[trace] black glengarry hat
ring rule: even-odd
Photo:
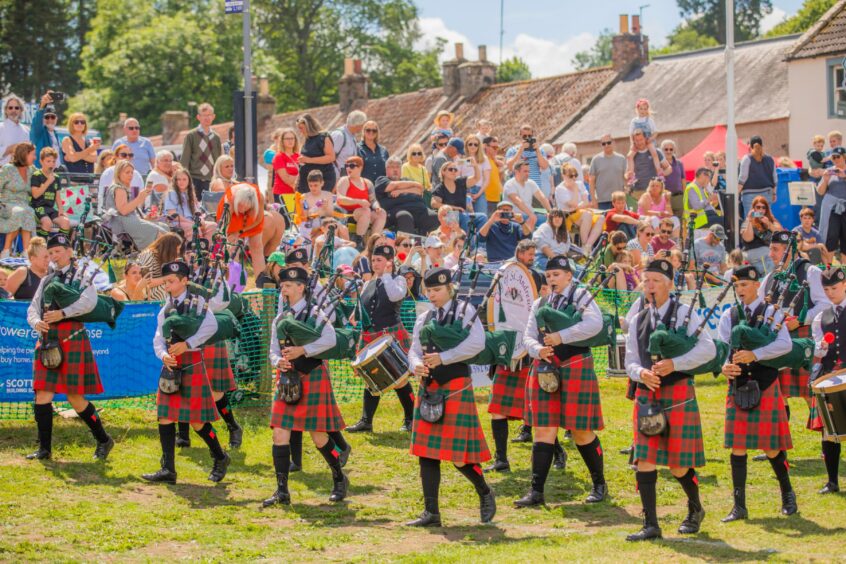
[[[69,238],[65,233],[58,232],[49,236],[47,243],[47,250],[55,247],[71,247],[71,243]]]
[[[395,250],[392,246],[388,245],[378,245],[373,249],[372,254],[374,256],[381,256],[389,260],[393,259],[395,255]]]
[[[667,259],[654,259],[646,266],[645,272],[651,272],[663,275],[670,280],[673,280],[674,274],[674,270],[672,265]]]
[[[303,267],[288,267],[280,271],[279,276],[281,282],[298,282],[304,284],[308,282],[309,274]]]
[[[428,287],[451,284],[452,280],[452,273],[448,268],[442,267],[433,267],[426,271],[424,278],[424,284]]]
[[[545,271],[556,270],[563,270],[569,272],[573,272],[573,269],[569,259],[563,255],[557,255],[548,260]]]
[[[837,284],[838,283],[846,281],[846,272],[844,272],[842,268],[831,266],[822,273],[822,285],[825,287],[829,287]]]
[[[307,249],[303,248],[298,248],[292,250],[286,254],[285,259],[286,264],[296,263],[300,263],[305,264],[308,262],[308,253]]]
[[[188,277],[190,272],[190,268],[188,264],[182,260],[176,260],[171,262],[165,263],[162,267],[162,273],[165,275],[174,274],[180,277]]]
[[[735,281],[746,280],[754,282],[759,282],[761,278],[760,274],[754,266],[750,265],[744,265],[734,270],[732,276]]]

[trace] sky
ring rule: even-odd
[[[575,53],[590,48],[601,31],[607,27],[617,32],[619,25],[618,18],[620,14],[638,14],[641,6],[649,4],[642,8],[641,24],[653,47],[665,46],[667,36],[681,21],[676,2],[672,0],[593,0],[593,8],[585,9],[585,0],[504,0],[504,20],[503,57],[508,58],[516,55],[526,61],[534,77],[552,76],[573,70],[572,59]],[[420,46],[431,45],[438,36],[449,40],[443,58],[452,58],[454,54],[453,42],[464,42],[465,58],[476,60],[478,45],[487,45],[488,59],[499,63],[500,0],[419,0],[418,4],[421,30],[424,35]],[[768,30],[799,9],[803,0],[773,0],[773,12],[762,21],[762,31]]]

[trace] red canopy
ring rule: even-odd
[[[704,165],[703,156],[705,152],[716,152],[725,150],[726,133],[727,129],[724,125],[717,125],[713,129],[696,147],[680,158],[685,163],[687,181],[693,181],[696,169]],[[748,146],[738,138],[737,145],[738,162],[743,155],[748,154]]]

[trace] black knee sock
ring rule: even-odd
[[[474,486],[477,492],[480,496],[490,494],[490,489],[485,480],[483,472],[479,464],[466,464],[460,467],[456,465],[456,467]]]
[[[782,492],[788,492],[792,490],[789,474],[789,464],[788,464],[785,451],[779,451],[778,456],[768,459],[774,471],[779,482],[779,485]]]
[[[441,475],[441,471],[440,460],[421,457],[419,458],[420,472],[425,506],[425,510],[434,514],[439,514],[439,487]]]
[[[557,435],[553,444],[554,452],[555,455],[560,455],[564,450],[559,441]]]
[[[105,431],[100,418],[93,403],[89,402],[86,408],[81,412],[77,412],[80,418],[89,428],[92,434],[97,441],[101,443],[105,443],[109,440],[109,436]]]
[[[362,419],[372,423],[380,402],[380,396],[373,395],[369,390],[365,389],[364,391]]]
[[[289,474],[290,464],[290,445],[272,445],[272,455],[275,471],[277,478],[277,482],[280,483],[284,480],[286,483]]]
[[[507,419],[491,419],[491,427],[496,449],[496,460],[504,462],[507,462],[508,432],[508,423]]]
[[[214,429],[211,423],[207,422],[204,425],[197,433],[204,441],[208,447],[213,458],[219,460],[225,458],[225,454]]]
[[[302,467],[303,463],[302,457],[303,439],[303,431],[291,431],[290,436],[290,453],[292,462],[298,466]]]
[[[546,480],[552,463],[554,448],[553,444],[538,442],[534,442],[532,452],[532,489],[537,492],[543,493]]]
[[[174,423],[162,424],[160,423],[158,427],[160,442],[162,450],[162,467],[175,473],[175,451],[176,427]]]
[[[348,444],[343,435],[341,431],[333,431],[327,433],[332,440],[334,441],[336,448],[339,453],[347,449]]]
[[[694,469],[690,468],[684,476],[676,478],[682,487],[689,500],[698,510],[702,508],[699,493],[698,477]]]
[[[225,422],[229,430],[239,429],[240,427],[235,419],[230,407],[227,396],[224,394],[221,398],[215,402],[218,411]]]
[[[841,443],[824,440],[822,442],[822,450],[826,469],[828,476],[828,482],[838,486],[838,474],[841,451]]]
[[[785,408],[786,416],[789,423],[791,416],[791,410],[789,405],[785,399],[784,405],[785,403]]]
[[[41,450],[50,451],[52,447],[53,407],[51,402],[46,404],[34,404],[34,417],[37,425],[39,445]]]
[[[656,492],[657,476],[657,470],[647,472],[641,471],[636,471],[636,478],[638,490],[642,503],[646,525],[658,526],[657,511],[657,496]]]
[[[190,440],[190,430],[191,428],[189,423],[185,422],[177,422],[177,435],[179,439],[186,440]]]
[[[342,472],[335,443],[331,437],[329,437],[326,444],[321,447],[318,447],[318,450],[324,458],[331,470],[333,475],[333,479],[337,480],[341,478]]]
[[[592,442],[585,445],[576,445],[590,473],[594,485],[605,484],[604,471],[604,457],[600,441],[597,435]]]
[[[395,390],[404,412],[404,421],[412,421],[414,409],[414,399],[413,388],[411,384],[407,383],[406,385]]]
[[[734,500],[735,504],[741,507],[745,507],[745,493],[747,474],[748,455],[739,455],[731,454],[730,459],[732,478]]]

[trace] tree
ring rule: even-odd
[[[778,36],[804,32],[817,22],[838,0],[805,0],[803,5],[796,14],[777,25],[766,34],[767,37],[774,37]]]
[[[678,7],[682,18],[686,20],[688,26],[700,34],[714,39],[720,44],[724,44],[726,40],[725,33],[725,0],[677,0]],[[760,23],[761,19],[772,11],[772,0],[735,0],[735,39],[739,41],[753,39],[759,35]]]
[[[588,50],[576,53],[571,62],[579,70],[609,65],[612,61],[611,53],[612,51],[612,41],[614,34],[610,29],[606,28],[601,31],[593,47]]]
[[[504,83],[524,80],[528,80],[532,78],[531,72],[526,62],[517,56],[505,60],[498,66],[497,70],[496,79],[498,83]]]
[[[683,24],[677,27],[668,37],[668,46],[653,51],[652,53],[656,55],[672,54],[673,53],[690,51],[719,46],[718,41],[710,36],[703,35],[694,29]]]

